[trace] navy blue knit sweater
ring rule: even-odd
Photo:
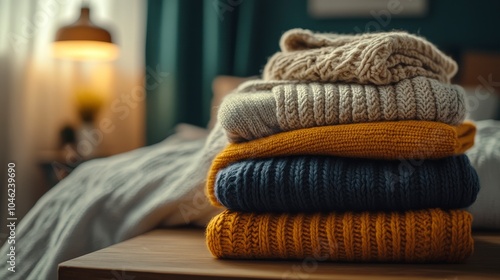
[[[403,160],[389,161],[317,156],[301,156],[247,160],[235,163],[218,172],[216,181],[215,194],[220,203],[230,209],[241,211],[260,212],[291,212],[405,210],[429,208],[460,208],[469,206],[475,201],[479,188],[479,180],[476,172],[465,155],[435,160]]]

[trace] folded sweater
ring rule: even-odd
[[[208,248],[215,257],[222,258],[253,259],[303,259],[307,258],[322,261],[328,260],[335,261],[404,262],[414,263],[431,262],[443,262],[452,263],[464,261],[473,251],[473,241],[471,233],[471,215],[465,211],[455,210],[425,209],[427,210],[399,212],[361,212],[298,214],[261,214],[226,211],[213,218],[208,225],[206,231],[206,239]]]
[[[378,122],[316,127],[284,132],[247,142],[228,144],[214,159],[208,173],[207,184],[207,192],[212,204],[218,204],[214,194],[215,179],[218,172],[232,163],[247,159],[268,158],[280,156],[307,155],[320,155],[361,158],[384,159],[392,160],[397,159],[434,159],[447,157],[463,153],[474,144],[475,126],[468,122],[455,127],[438,122],[418,121],[397,121],[395,122]]]
[[[234,163],[219,171],[217,175],[214,193],[218,204],[233,210],[248,212],[307,212],[330,211],[398,211],[431,208],[439,208],[450,209],[470,206],[475,201],[479,188],[479,180],[476,172],[465,155],[461,155],[437,160],[382,161],[378,160],[317,156],[295,156],[246,160]]]
[[[271,57],[265,67],[263,74],[264,80],[295,80],[319,82],[352,82],[362,84],[368,84],[385,85],[418,76],[423,76],[436,79],[449,84],[451,78],[457,71],[457,63],[444,54],[431,43],[420,37],[403,32],[387,32],[353,35],[314,33],[308,30],[298,29],[292,29],[282,35],[280,43],[281,51]]]
[[[457,125],[464,121],[465,115],[464,91],[460,86],[444,84],[436,80],[423,77],[409,78],[392,85],[381,86],[350,84],[329,84],[313,83],[309,84],[284,81],[250,81],[240,86],[236,93],[226,97],[220,106],[218,117],[231,142],[240,142],[268,136],[280,132],[309,127],[342,124],[383,121],[410,120],[422,120],[442,122],[452,125]]]

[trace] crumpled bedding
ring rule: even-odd
[[[210,218],[221,211],[210,205],[204,193],[204,183],[209,166],[213,158],[227,143],[220,127],[216,126],[209,136],[189,127],[157,144],[107,158],[93,160],[82,164],[58,184],[43,196],[19,224],[16,233],[16,270],[14,274],[6,269],[0,270],[0,279],[23,280],[57,279],[57,267],[59,263],[111,245],[141,234],[159,226],[172,226],[190,224],[205,226]],[[8,248],[7,243],[0,249],[0,255],[5,259]]]
[[[190,224],[204,226],[211,218],[222,210],[214,208],[205,197],[204,189],[206,177],[212,159],[228,143],[220,125],[216,125],[208,136],[198,129],[187,128],[158,144],[107,158],[94,160],[84,163],[41,198],[34,207],[19,224],[16,237],[17,248],[16,257],[18,264],[15,274],[5,269],[0,270],[0,279],[57,279],[57,265],[62,262],[111,245],[141,234],[160,226],[172,226]],[[475,204],[468,209],[474,215],[474,227],[500,229],[500,121],[476,121],[478,129],[475,146],[467,153],[480,178],[481,189]],[[0,250],[0,255],[5,257],[8,249],[7,243]]]

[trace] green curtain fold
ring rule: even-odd
[[[159,142],[172,133],[172,128],[178,123],[183,122],[205,127],[209,120],[212,95],[211,83],[217,75],[225,75],[248,76],[258,74],[260,66],[252,65],[252,37],[254,33],[254,13],[257,2],[238,0],[149,0],[146,39],[146,86],[147,90],[146,107],[146,119],[147,145]]]

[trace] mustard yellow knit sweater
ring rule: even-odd
[[[453,210],[428,209],[424,210],[401,212],[361,212],[298,214],[263,214],[236,212],[227,210],[212,219],[206,230],[207,246],[214,256],[220,258],[255,259],[297,259],[312,258],[319,261],[328,260],[334,261],[407,262],[415,263],[430,262],[447,262],[452,263],[462,261],[473,253],[473,240],[471,234],[471,214],[462,210]]]

